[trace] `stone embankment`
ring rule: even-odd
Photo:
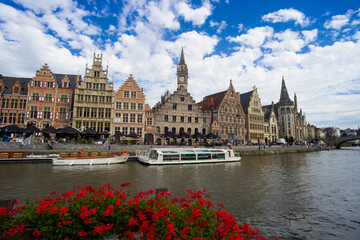
[[[12,145],[9,143],[0,142],[0,152],[12,152],[23,151],[28,152],[28,154],[40,155],[47,154],[74,153],[82,150],[85,152],[97,152],[120,153],[127,151],[131,156],[135,156],[135,151],[138,150],[142,151],[146,151],[152,147],[161,147],[172,148],[178,146],[173,146],[143,145],[119,145],[113,144],[105,148],[101,145],[91,144],[65,143],[57,143],[52,146],[44,143],[36,143],[33,145],[27,145],[23,146],[19,144]],[[277,145],[272,147],[266,146],[233,146],[234,151],[236,155],[244,156],[257,155],[277,154],[290,153],[297,153],[315,151],[324,150],[317,147],[295,146],[281,146]],[[216,146],[213,148],[228,148],[225,146]],[[188,145],[186,148],[190,148]]]

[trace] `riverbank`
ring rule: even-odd
[[[146,151],[153,147],[170,148],[174,148],[174,146],[145,145],[116,145],[114,144],[107,148],[105,148],[101,145],[94,144],[60,143],[54,144],[53,146],[43,143],[37,143],[33,145],[27,145],[23,146],[19,144],[15,145],[8,143],[0,142],[0,152],[27,152],[28,155],[32,154],[35,155],[42,155],[66,153],[75,153],[80,151],[89,152],[107,152],[113,154],[117,154],[121,153],[125,151],[132,157],[136,157],[135,150]],[[297,146],[299,145],[289,146],[285,146],[276,145],[272,146],[261,147],[257,146],[233,146],[234,151],[236,155],[244,156],[265,155],[275,154],[298,153],[318,151],[324,150],[323,148],[315,147]],[[226,146],[216,146],[213,148],[221,148],[226,149]],[[180,146],[182,147],[191,148],[190,146]]]

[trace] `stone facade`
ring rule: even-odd
[[[155,122],[155,136],[156,140],[160,140],[160,136],[168,132],[176,134],[184,133],[191,134],[198,132],[202,134],[208,134],[210,131],[211,113],[203,110],[200,107],[191,96],[187,90],[188,84],[188,70],[185,62],[183,50],[182,49],[180,62],[177,68],[177,89],[172,95],[168,92],[162,97],[161,102],[157,103],[154,108]]]
[[[150,108],[150,107],[147,103],[145,106],[145,131],[144,129],[145,138],[144,143],[148,145],[151,145],[155,143],[155,123],[154,110]]]
[[[113,83],[111,84],[108,79],[108,68],[103,71],[102,64],[102,54],[97,56],[94,52],[93,64],[91,70],[86,66],[84,79],[77,84],[75,91],[74,99],[73,118],[72,126],[81,131],[91,128],[98,132],[102,132],[107,131],[114,135],[114,108],[115,96],[113,88]]]
[[[37,71],[35,75],[28,85],[28,90],[25,121],[25,125],[33,124],[40,129],[44,129],[48,126],[52,126],[55,128],[60,128],[69,126],[71,122],[71,114],[73,98],[73,92],[79,78],[77,75],[55,74],[52,73],[47,64],[45,64],[41,69]]]
[[[246,142],[253,144],[265,144],[264,131],[264,114],[262,109],[261,100],[258,95],[257,88],[254,86],[252,91],[245,93],[240,95],[241,99],[241,103],[245,114],[246,138]]]
[[[139,137],[139,138],[144,139],[145,108],[145,96],[142,90],[138,85],[132,75],[131,73],[128,78],[122,85],[118,90],[115,95],[115,120],[114,124],[115,130],[121,132],[125,135],[132,133],[136,133]]]
[[[212,113],[211,122],[211,132],[216,135],[219,136],[221,141],[225,142],[229,142],[233,144],[245,144],[245,114],[242,107],[240,98],[240,94],[236,92],[232,84],[232,82],[230,79],[230,84],[227,90],[225,91],[206,96],[199,104],[203,110],[209,111]]]
[[[264,131],[265,143],[269,144],[270,143],[274,143],[279,136],[278,134],[279,130],[276,113],[275,112],[274,104],[273,101],[271,105],[263,106],[264,118]]]
[[[25,113],[28,88],[27,90],[28,84],[31,80],[31,78],[24,78],[8,77],[0,75],[0,127],[8,125],[15,125],[19,127],[25,127]]]

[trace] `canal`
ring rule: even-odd
[[[133,192],[159,188],[167,188],[174,197],[186,197],[186,189],[201,190],[205,188],[211,195],[213,203],[223,203],[227,211],[236,216],[241,223],[248,222],[252,228],[260,230],[261,236],[273,239],[274,235],[282,239],[359,239],[360,231],[360,148],[348,148],[346,149],[306,153],[253,156],[246,156],[238,163],[170,166],[146,166],[130,160],[126,164],[94,166],[53,167],[50,163],[8,164],[0,164],[0,199],[8,199],[17,198],[23,203],[26,198],[43,197],[49,196],[52,191],[62,192],[72,190],[73,186],[82,186],[92,185],[97,187],[109,183],[115,186],[125,182],[131,182],[133,186]]]

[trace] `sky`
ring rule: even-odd
[[[275,1],[261,0],[246,1],[240,0],[98,0],[0,0],[0,75],[16,77],[32,77],[46,62],[53,73],[76,74],[84,75],[86,62],[91,67],[94,52],[103,55],[103,68],[109,67],[109,80],[115,79],[114,89],[118,90],[131,73],[144,90],[146,101],[152,108],[166,91],[174,92],[177,86],[176,67],[179,62],[182,46],[189,73],[188,91],[198,103],[204,96],[227,90],[231,80],[236,91],[241,93],[252,92],[254,85],[258,90],[262,105],[266,105],[278,102],[280,97],[281,81],[284,76],[288,92],[292,100],[296,94],[299,108],[305,115],[308,123],[321,127],[358,128],[360,120],[360,2],[353,0],[279,0]]]

